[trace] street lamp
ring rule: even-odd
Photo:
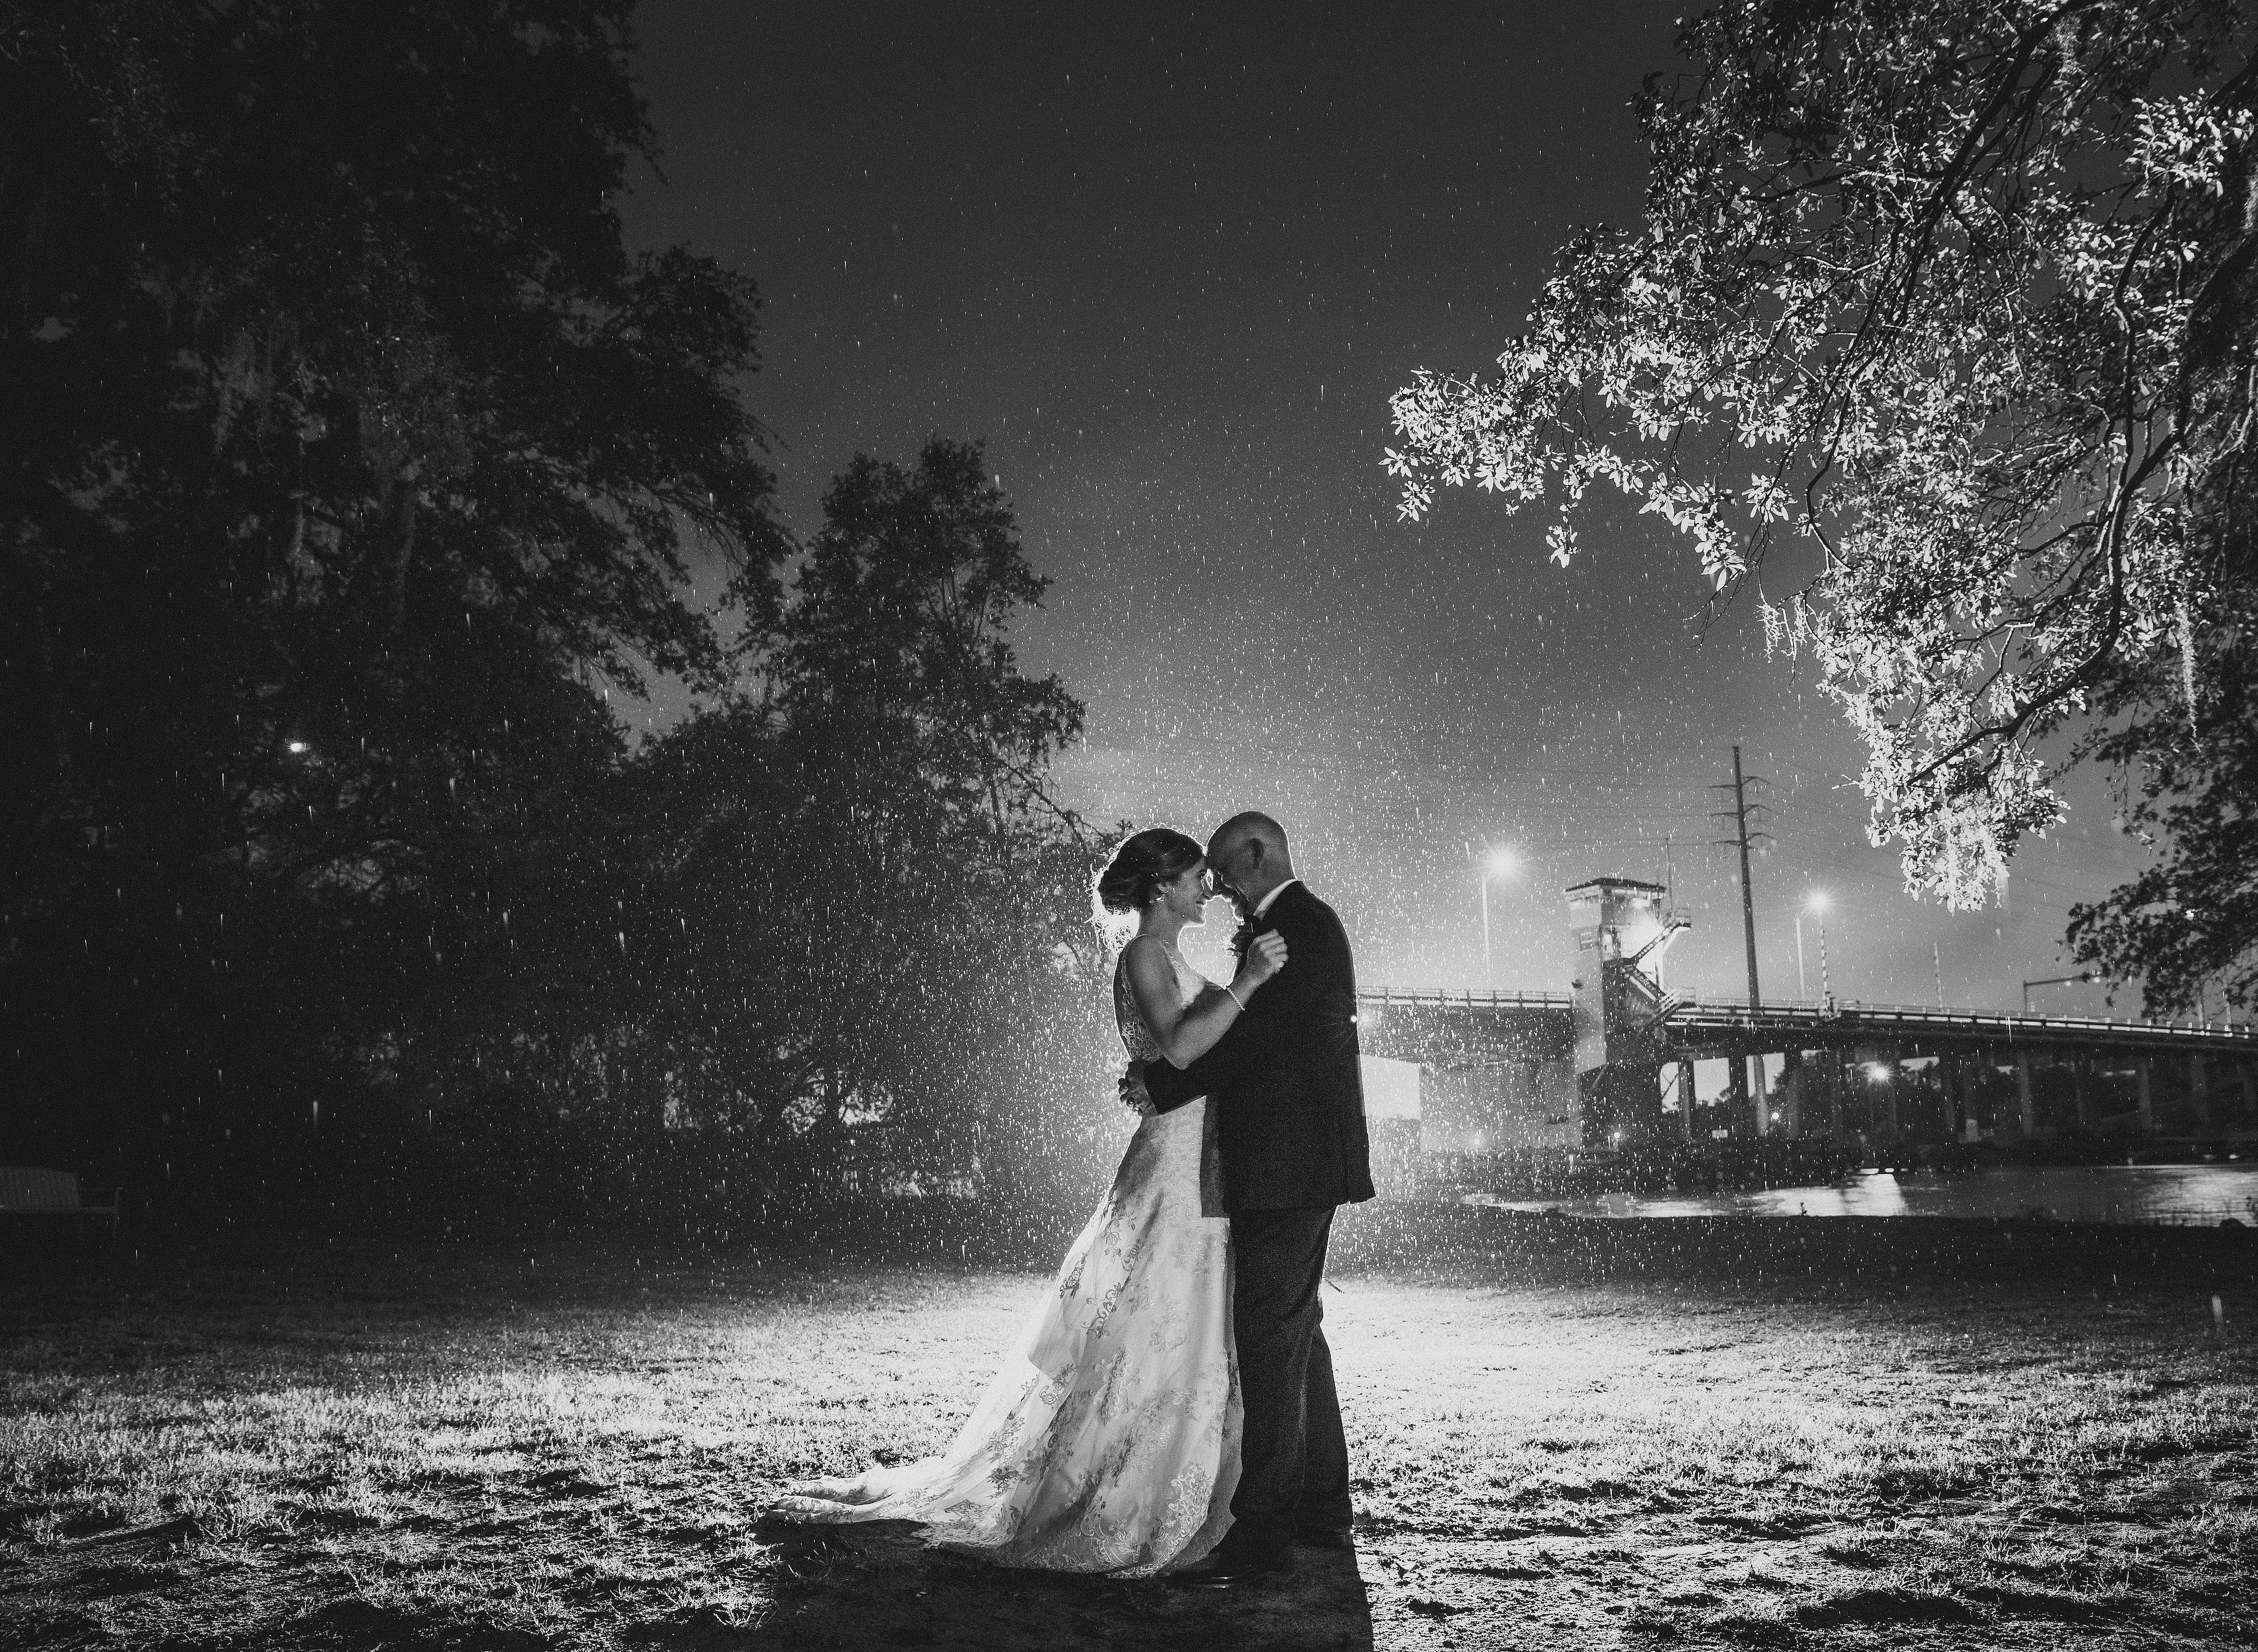
[[[2092,972],[2081,972],[2072,975],[2023,981],[2022,985],[2023,1012],[2027,1015],[2031,1013],[2030,991],[2032,988],[2043,985],[2091,982],[2096,978]]]
[[[1521,863],[1520,855],[1512,848],[1499,848],[1490,852],[1484,861],[1480,880],[1485,968],[1485,986],[1494,992],[1495,988],[1492,948],[1488,890],[1491,880],[1495,877],[1511,877],[1518,872]]]
[[[1831,986],[1828,981],[1826,953],[1824,917],[1829,900],[1823,891],[1812,893],[1794,917],[1799,973],[1799,996],[1807,999],[1807,987],[1805,977],[1804,949],[1800,923],[1801,917],[1807,913],[1814,917],[1818,927],[1819,950],[1822,977],[1822,997],[1831,1003]]]

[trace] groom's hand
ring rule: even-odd
[[[1126,1069],[1118,1082],[1118,1089],[1122,1103],[1142,1118],[1154,1116],[1157,1110],[1143,1082],[1141,1064],[1133,1063]]]

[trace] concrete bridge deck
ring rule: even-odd
[[[2250,1027],[1873,1003],[1767,1003],[1640,993],[1618,998],[1624,1017],[1599,1051],[1573,995],[1381,989],[1359,994],[1360,1036],[1365,1053],[1420,1064],[1431,1097],[1424,1134],[1440,1150],[1484,1152],[1484,1145],[1539,1145],[1693,1131],[1681,1098],[1694,1094],[1694,1062],[1725,1060],[1731,1095],[1704,1120],[1759,1134],[1872,1133],[1892,1141],[1925,1110],[1940,1115],[1921,1129],[1959,1137],[1978,1113],[2010,1134],[2027,1136],[2067,1124],[2153,1137],[2190,1133],[2234,1140],[2258,1134],[2258,1031]],[[1782,1061],[1780,1093],[1769,1098],[1751,1091],[1757,1057]],[[1934,1069],[1900,1095],[1900,1063]],[[1670,1093],[1675,1120],[1665,1124],[1657,1087]],[[1869,1081],[1877,1071],[1894,1075],[1887,1085]],[[1985,1100],[1985,1085],[2008,1087]]]
[[[1718,1055],[1778,1051],[1789,1042],[1804,1048],[1834,1048],[1879,1043],[1932,1046],[2040,1046],[2247,1056],[2258,1053],[2258,1032],[2247,1025],[2040,1015],[1878,1003],[1764,1003],[1752,1011],[1744,999],[1687,999],[1672,1004],[1656,1028],[1676,1049]]]
[[[2077,1048],[2258,1057],[2258,1029],[2247,1025],[2207,1024],[2003,1012],[1884,1003],[1767,1002],[1752,1010],[1743,998],[1672,997],[1644,1031],[1655,1039],[1658,1060],[1886,1044],[1935,1049],[1970,1046]],[[1377,987],[1359,991],[1360,1028],[1366,1053],[1451,1066],[1485,1049],[1525,1059],[1563,1053],[1573,1045],[1572,996],[1541,992],[1485,992]]]
[[[2258,1030],[2250,1025],[2012,1013],[1928,1005],[1748,1000],[1668,992],[1662,981],[1664,955],[1691,923],[1662,909],[1666,889],[1636,878],[1601,877],[1569,888],[1568,992],[1471,992],[1378,986],[1359,993],[1360,1041],[1366,1053],[1422,1067],[1422,1139],[1429,1152],[1636,1141],[1664,1133],[1803,1134],[1821,1118],[1828,1135],[1918,1136],[2128,1128],[2144,1135],[2258,1131]],[[1715,1075],[1697,1076],[1697,1066],[1722,1062],[1728,1094],[1715,1101]]]
[[[1566,1059],[1574,1047],[1572,1001],[1567,995],[1536,992],[1480,993],[1380,988],[1359,991],[1358,1007],[1360,1043],[1364,1053],[1453,1069],[1478,1069],[1511,1062]]]

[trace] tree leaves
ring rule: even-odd
[[[2135,681],[2151,695],[2174,662],[2187,725],[2200,723],[2202,643],[2232,579],[2220,521],[2244,521],[2257,308],[2227,301],[2251,263],[2254,25],[2224,0],[2091,0],[2046,8],[1999,0],[1734,0],[1689,22],[1679,43],[1695,74],[1649,81],[1641,115],[1654,159],[1643,224],[1579,236],[1490,379],[1420,373],[1391,402],[1400,444],[1385,456],[1411,517],[1432,508],[1438,488],[1469,484],[1570,516],[1601,479],[1672,524],[1723,597],[1763,567],[1777,531],[1808,537],[1822,553],[1820,574],[1765,613],[1775,645],[1808,654],[1870,755],[1863,776],[1876,841],[1897,840],[1908,886],[1963,907],[1986,900],[2020,838],[2061,818],[2042,743]],[[1547,534],[1556,560],[1573,555],[1572,526]],[[2155,747],[2115,745],[2119,760],[2153,762]]]

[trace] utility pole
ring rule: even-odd
[[[1760,1008],[1760,999],[1750,864],[1751,844],[1757,840],[1769,840],[1769,833],[1750,830],[1750,815],[1765,812],[1765,805],[1748,802],[1746,793],[1749,783],[1766,783],[1762,776],[1744,776],[1740,745],[1733,746],[1733,777],[1729,786],[1720,785],[1711,789],[1732,791],[1734,801],[1731,810],[1716,812],[1710,818],[1731,821],[1732,835],[1716,845],[1737,848],[1743,900],[1749,1007],[1752,1018]],[[1765,1117],[1762,1055],[1749,1056],[1750,1070],[1745,1084],[1755,1103],[1757,1133],[1765,1134]]]
[[[1733,746],[1733,779],[1711,789],[1731,791],[1734,799],[1732,808],[1713,812],[1711,818],[1730,822],[1731,835],[1715,844],[1737,849],[1743,904],[1749,1005],[1752,1013],[1759,1008],[1760,999],[1750,864],[1751,845],[1759,840],[1769,840],[1770,834],[1750,829],[1750,817],[1768,812],[1765,805],[1749,803],[1746,794],[1749,785],[1766,783],[1763,776],[1743,775],[1741,747]]]
[[[1666,833],[1664,843],[1664,862],[1662,882],[1665,892],[1663,899],[1663,916],[1666,925],[1674,915],[1672,891],[1674,888],[1674,867],[1671,836]],[[1666,990],[1664,958],[1666,954],[1666,948],[1664,954],[1656,956],[1653,972],[1658,990]]]

